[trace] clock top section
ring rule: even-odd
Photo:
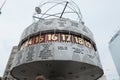
[[[37,34],[50,33],[50,32],[53,33],[61,32],[64,33],[68,32],[70,35],[71,33],[77,35],[82,35],[87,37],[91,40],[94,41],[92,32],[81,22],[77,22],[69,19],[63,18],[53,18],[51,19],[41,20],[36,22],[32,24],[23,31],[20,41],[21,41],[26,38],[32,36],[33,36]]]

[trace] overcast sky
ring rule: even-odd
[[[108,47],[108,43],[109,41],[112,37],[120,28],[120,0],[74,0],[78,5],[81,10],[81,12],[83,16],[83,21],[84,21],[86,26],[93,32],[94,36],[96,42],[100,57],[105,73],[106,77],[107,75],[108,80],[119,80],[117,79],[118,77],[113,63]],[[2,76],[6,66],[11,50],[13,46],[18,45],[20,37],[20,36],[25,28],[27,27],[33,22],[32,17],[32,16],[34,12],[34,8],[39,5],[39,3],[43,0],[8,0],[2,10],[2,14],[0,16],[0,76]],[[1,5],[4,0],[0,0],[0,5]]]

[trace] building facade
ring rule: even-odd
[[[120,61],[119,63],[120,59],[120,29],[112,38],[109,43],[109,48],[113,59],[118,73],[120,77]]]
[[[3,76],[3,80],[15,80],[10,74],[10,70],[13,63],[14,58],[16,54],[18,47],[16,46],[15,45],[12,49],[8,62],[5,70]]]

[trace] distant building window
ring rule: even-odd
[[[7,80],[7,77],[5,77],[4,80]]]
[[[9,64],[8,67],[10,69],[12,64]]]
[[[8,75],[9,72],[7,70],[5,74]]]

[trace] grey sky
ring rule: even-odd
[[[111,38],[115,33],[117,31],[120,29],[120,7],[120,0],[74,0],[79,6],[80,9],[83,16],[83,21],[84,21],[86,26],[93,32],[94,36],[97,46],[100,56],[105,72],[106,75],[111,77],[107,79],[110,80],[112,80],[112,76],[113,78],[114,76],[115,80],[118,80],[117,77],[116,71],[108,49],[108,43]],[[2,10],[2,14],[0,16],[0,55],[0,76],[2,76],[6,65],[9,57],[9,55],[13,46],[18,44],[20,37],[20,36],[25,28],[30,25],[33,21],[32,19],[32,15],[34,11],[35,6],[38,6],[39,4],[42,0],[8,0]],[[4,0],[0,0],[0,6],[3,1]]]

